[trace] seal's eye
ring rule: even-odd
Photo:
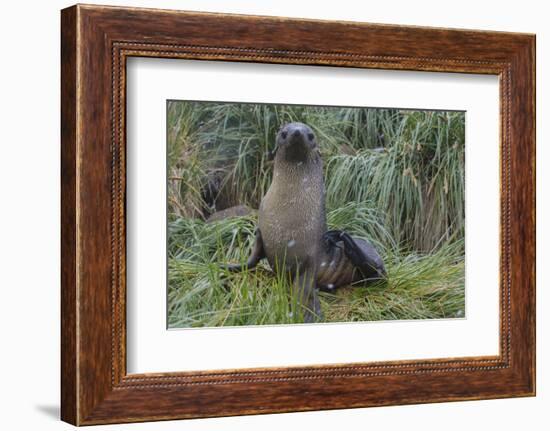
[[[288,138],[287,137],[287,133],[286,131],[282,131],[281,133],[281,137],[284,139]]]
[[[312,133],[308,133],[308,138],[311,142],[314,138],[314,134]]]

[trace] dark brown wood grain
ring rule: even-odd
[[[61,338],[61,416],[66,420],[72,423],[77,423],[77,384],[76,379],[77,371],[76,348],[77,344],[76,317],[77,302],[76,295],[76,160],[76,8],[72,8],[65,11],[62,15],[61,38],[61,186],[61,253],[62,257],[61,278],[62,287],[61,294],[61,311],[62,315]]]
[[[78,425],[104,423],[358,407],[532,395],[535,391],[535,110],[535,39],[534,35],[321,21],[92,6],[75,6],[62,11],[61,45],[62,49],[62,165],[62,420]],[[501,134],[501,208],[500,355],[493,357],[444,358],[431,360],[257,369],[126,375],[125,324],[125,191],[125,141],[126,58],[138,56],[234,61],[493,74],[500,76]]]

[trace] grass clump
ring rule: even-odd
[[[290,284],[284,276],[273,273],[264,261],[257,269],[240,273],[228,273],[219,269],[219,262],[238,262],[245,263],[252,244],[254,220],[250,218],[240,217],[227,222],[223,221],[211,226],[199,220],[177,224],[175,231],[186,232],[183,236],[173,235],[178,241],[170,241],[168,314],[170,327],[203,327],[301,323],[301,315],[290,294]],[[384,255],[388,272],[388,281],[375,283],[368,286],[353,286],[341,288],[334,294],[320,293],[324,322],[343,322],[464,317],[464,272],[463,243],[457,241],[439,247],[436,252],[424,254],[419,253],[403,254],[394,252]]]

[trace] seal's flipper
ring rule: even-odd
[[[343,231],[333,230],[325,233],[324,237],[327,247],[339,247],[343,249],[347,257],[351,262],[360,272],[363,278],[367,280],[379,280],[387,277],[386,270],[382,259],[373,245],[369,242],[361,238],[355,238]]]
[[[302,308],[304,323],[313,323],[320,320],[322,316],[320,301],[315,288],[315,274],[308,269],[303,270],[300,268],[297,274],[294,275],[293,279],[292,292],[298,304],[299,304],[304,308]]]
[[[323,236],[325,243],[328,248],[336,246],[342,248],[337,244],[342,241],[341,236],[344,232],[339,230],[331,230],[326,232]]]
[[[257,229],[256,232],[255,242],[250,256],[249,257],[247,263],[243,265],[239,264],[234,264],[222,265],[223,269],[233,272],[238,272],[242,271],[246,269],[253,269],[258,263],[261,259],[265,257],[265,253],[262,238],[261,233],[259,229]]]
[[[342,235],[342,239],[345,245],[344,251],[350,260],[360,271],[364,279],[371,280],[379,280],[384,279],[388,276],[382,259],[373,245],[369,242],[361,238],[354,238],[344,232]]]

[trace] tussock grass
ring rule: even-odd
[[[302,313],[290,294],[290,284],[286,278],[272,272],[264,261],[257,269],[240,273],[229,273],[218,268],[220,263],[239,262],[245,264],[252,245],[255,217],[237,217],[210,224],[196,219],[180,219],[170,224],[168,313],[170,327],[196,327],[302,323]],[[441,245],[434,253],[414,253],[404,254],[395,249],[382,249],[388,272],[388,281],[365,286],[340,287],[335,294],[320,293],[324,322],[340,322],[374,320],[393,320],[464,317],[464,265],[462,240]],[[328,212],[328,220],[338,220],[339,210]]]
[[[219,270],[219,262],[245,262],[253,242],[256,214],[205,224],[204,218],[214,211],[240,204],[257,208],[271,181],[272,167],[267,155],[273,150],[276,131],[287,121],[300,121],[309,124],[316,133],[324,161],[327,196],[327,220],[330,228],[342,229],[372,242],[383,255],[389,275],[388,282],[340,289],[334,294],[320,294],[325,322],[462,317],[464,313],[464,113],[458,112],[412,111],[392,109],[342,108],[186,102],[170,102],[168,106],[169,220],[169,274],[168,311],[170,327],[235,326],[302,322],[302,312],[292,301],[287,280],[272,273],[265,262],[256,270],[231,275]]]

